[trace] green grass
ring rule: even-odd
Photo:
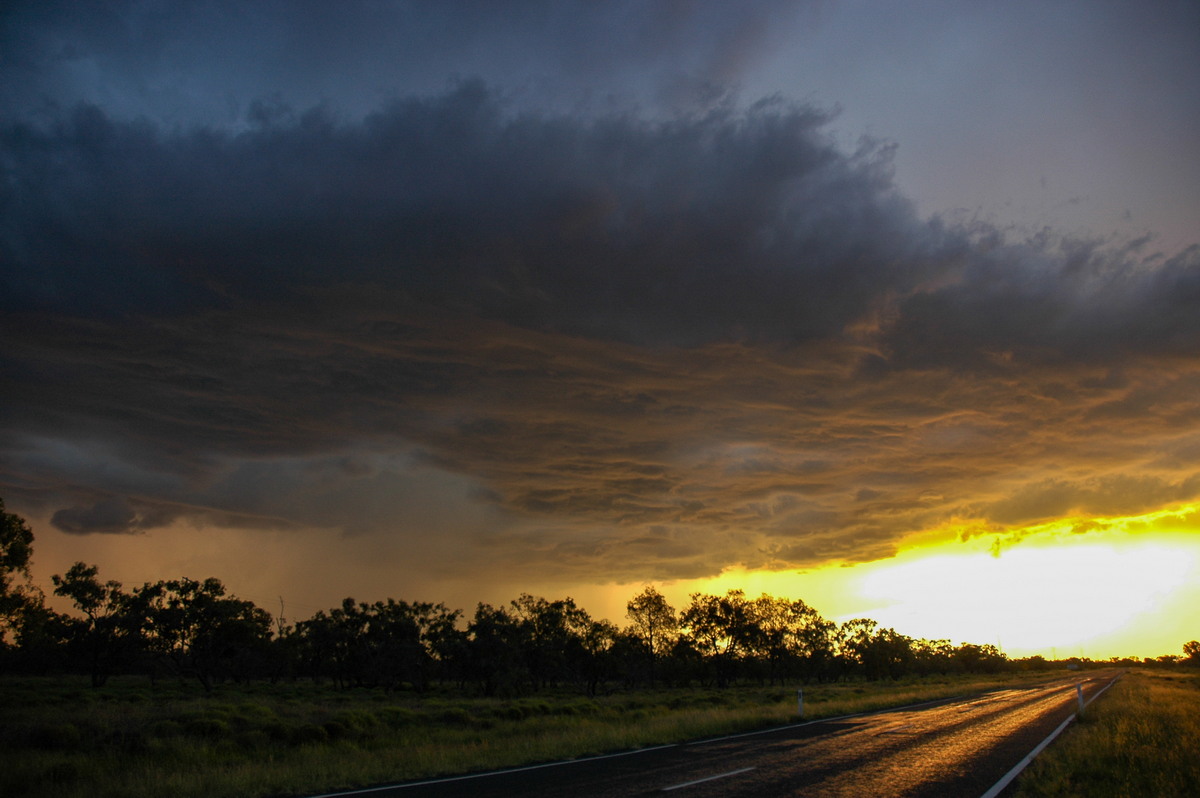
[[[796,721],[795,688],[670,689],[622,693],[590,699],[569,692],[507,700],[467,698],[458,693],[400,694],[361,690],[340,690],[309,684],[223,686],[207,697],[189,684],[161,683],[153,687],[139,679],[115,679],[104,689],[92,690],[81,679],[31,678],[0,679],[0,796],[130,798],[169,795],[178,798],[303,795],[376,784],[600,754],[778,725]],[[936,677],[895,682],[812,685],[805,688],[806,718],[831,717],[969,693],[1047,676],[1026,674],[985,677]]]
[[[1200,673],[1193,671],[1162,671],[1132,670],[1086,710],[1083,717],[1034,761],[1017,782],[1019,798],[1086,796],[1090,798],[1168,798],[1200,795]]]

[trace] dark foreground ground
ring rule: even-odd
[[[337,795],[414,798],[510,798],[514,796],[542,796],[546,798],[614,798],[618,796],[670,795],[679,798],[806,796],[910,796],[924,798],[948,796],[981,796],[1077,708],[1076,684],[1082,683],[1086,697],[1098,692],[1118,674],[1114,672],[1093,672],[1032,686],[1000,690],[984,695],[847,718],[823,720],[756,733],[643,750],[630,753],[458,778],[405,784]]]

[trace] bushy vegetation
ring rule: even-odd
[[[1182,798],[1200,793],[1200,672],[1184,669],[1150,671],[1146,669],[1130,672],[1105,694],[1104,700],[1089,706],[1079,723],[1067,730],[1063,737],[1039,756],[1018,782],[1020,798],[1063,798],[1067,796],[1087,796],[1097,798],[1125,798],[1135,796],[1155,796],[1159,798]]]

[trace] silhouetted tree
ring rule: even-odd
[[[753,645],[752,655],[767,665],[767,676],[771,684],[804,673],[805,660],[810,656],[810,648],[814,640],[814,627],[818,628],[821,619],[818,613],[802,601],[777,598],[764,594],[751,603],[749,617],[757,632],[748,637],[748,644]]]
[[[100,582],[98,566],[76,561],[64,576],[52,575],[55,595],[71,599],[75,608],[83,614],[83,618],[64,619],[69,648],[77,655],[73,658],[77,663],[81,658],[86,664],[93,687],[103,686],[112,673],[129,667],[144,647],[143,618],[133,610],[133,595],[124,591],[119,581]]]
[[[144,606],[151,647],[180,673],[191,675],[198,679],[206,692],[210,692],[217,678],[229,675],[239,678],[246,674],[255,656],[260,654],[270,640],[272,621],[270,614],[249,602],[225,595],[224,585],[216,577],[200,581],[184,578],[144,586],[134,593],[133,601]]]
[[[994,673],[1000,671],[1008,661],[1005,655],[996,647],[990,644],[979,645],[967,643],[963,643],[954,651],[954,660],[961,669],[968,673]]]
[[[845,622],[838,628],[838,653],[842,674],[854,673],[861,674],[865,673],[868,651],[878,625],[876,621],[864,618],[857,618]]]
[[[10,638],[20,626],[26,611],[41,605],[41,593],[31,584],[29,568],[32,556],[33,532],[22,517],[5,511],[3,500],[0,497],[0,647],[7,647]]]
[[[939,674],[944,674],[952,670],[954,649],[951,643],[946,639],[933,640],[919,639],[912,642],[913,663],[915,671],[920,675]]]
[[[802,655],[801,678],[806,682],[813,680],[821,682],[837,678],[840,672],[838,665],[838,625],[819,616],[805,617],[803,624],[795,632],[798,647]]]
[[[913,659],[912,639],[889,628],[877,630],[871,639],[866,652],[865,671],[868,679],[875,680],[889,677],[895,680],[910,672]]]
[[[355,641],[354,654],[358,661],[356,667],[362,681],[372,685],[380,685],[390,690],[402,685],[410,685],[422,691],[427,686],[437,662],[437,645],[453,627],[459,615],[459,611],[451,611],[441,604],[410,603],[389,598],[385,601],[359,605],[358,614],[361,619],[359,639]]]
[[[747,650],[752,650],[758,630],[753,621],[753,606],[746,600],[743,590],[730,590],[723,596],[700,593],[691,594],[691,603],[683,613],[680,624],[688,641],[701,658],[711,664],[718,686],[727,686],[734,677],[738,660]]]
[[[648,659],[648,679],[652,686],[655,680],[657,664],[671,649],[680,623],[674,609],[660,592],[652,586],[647,586],[627,603],[626,617],[630,620],[629,634],[643,644]]]
[[[529,684],[528,673],[522,655],[522,631],[517,621],[503,607],[497,608],[485,603],[479,603],[473,618],[468,625],[468,650],[469,672],[487,696],[502,695],[520,691],[522,684]]]
[[[340,675],[337,668],[338,638],[334,620],[321,609],[308,619],[298,622],[295,627],[295,656],[300,660],[297,664],[298,670],[318,682],[327,677],[333,678],[340,683]]]
[[[593,623],[590,616],[569,597],[553,601],[523,593],[519,598],[512,601],[512,616],[518,627],[520,647],[531,686],[535,691],[555,682],[579,679],[587,657],[584,639]]]
[[[589,696],[596,695],[601,684],[616,675],[615,664],[611,654],[619,633],[616,627],[608,621],[588,619],[581,632],[582,651],[583,655],[580,670]]]

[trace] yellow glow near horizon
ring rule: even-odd
[[[1187,638],[1148,650],[1133,627],[1138,620],[1162,628],[1170,622],[1159,614],[1169,610],[1176,593],[1196,582],[1200,546],[1187,547],[1169,538],[1140,541],[1043,544],[1013,549],[994,555],[988,552],[923,555],[920,551],[891,565],[874,568],[860,580],[860,593],[881,603],[869,616],[910,635],[997,644],[1014,655],[1030,653],[1099,656],[1119,655],[1117,651],[1092,653],[1097,643],[1111,638],[1110,647],[1123,637],[1130,639],[1128,654],[1143,655],[1174,652]]]
[[[732,571],[687,588],[717,593],[737,586],[753,596],[763,592],[803,599],[833,621],[866,616],[911,637],[997,644],[1010,656],[1089,657],[1180,655],[1183,642],[1200,637],[1200,536],[1196,532],[1197,506],[1122,518],[1072,519],[1011,531],[1003,536],[990,534],[959,540],[951,530],[929,533],[892,559],[854,565],[833,565],[801,573]]]

